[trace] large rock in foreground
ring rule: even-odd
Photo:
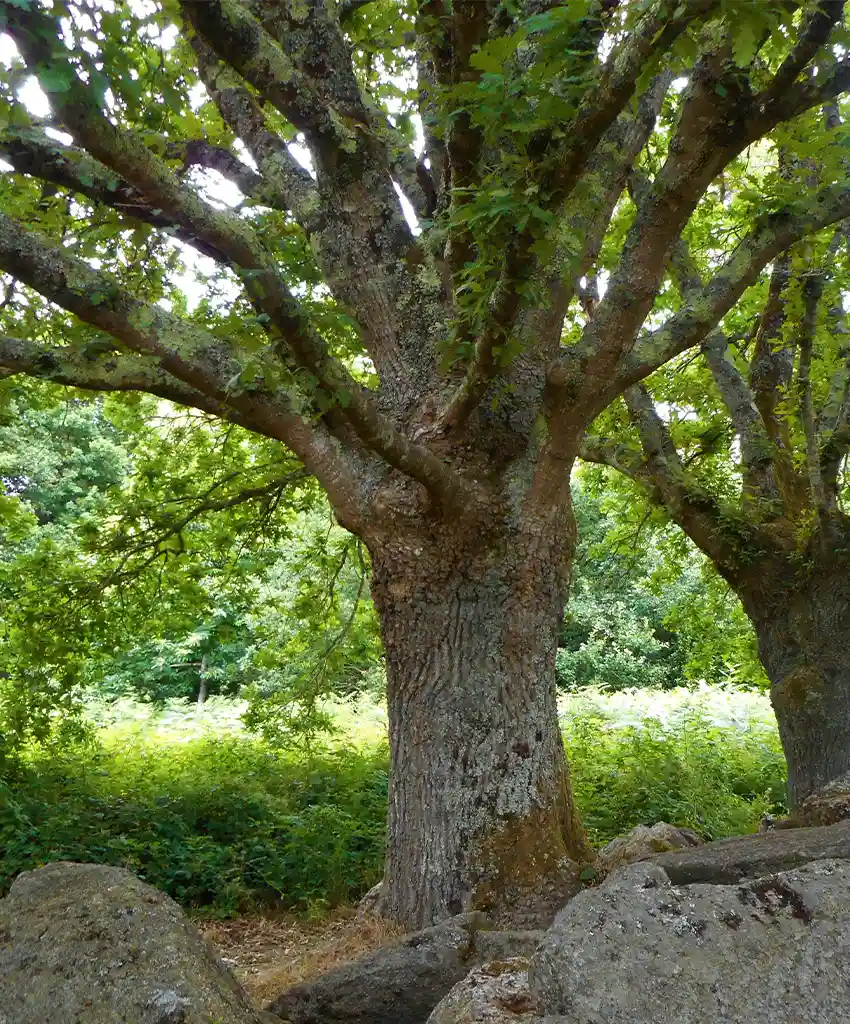
[[[845,1024],[850,1018],[850,928],[850,865],[845,861],[818,861],[797,869],[735,885],[697,884],[676,888],[658,864],[642,863],[615,872],[601,887],[581,893],[559,915],[531,962],[530,988],[539,1002],[546,1024],[715,1024]]]
[[[473,970],[439,1003],[428,1019],[427,1024],[536,1024],[540,1019],[536,1012],[537,1005],[529,990],[528,975],[529,960],[517,957],[487,964]]]
[[[333,970],[315,980],[290,988],[268,1006],[267,1010],[294,1024],[423,1024],[439,1001],[478,964],[517,955],[530,956],[543,936],[542,932],[510,932],[491,930],[484,914],[470,913],[453,918],[436,926],[405,937],[395,946],[378,950]]]
[[[169,898],[123,869],[89,864],[57,863],[19,875],[0,907],[0,1024],[211,1024],[255,1024],[272,1018],[252,1009],[246,995],[177,905]]]

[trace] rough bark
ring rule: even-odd
[[[388,859],[382,900],[384,912],[411,926],[423,926],[448,916],[477,908],[527,926],[547,920],[576,888],[576,864],[590,855],[572,800],[555,703],[554,666],[572,539],[561,520],[559,531],[526,521],[519,530],[503,524],[473,540],[474,526],[452,526],[404,545],[392,543],[373,552],[373,593],[382,623],[387,662],[392,772],[390,783]]]
[[[846,642],[850,631],[850,564],[845,557],[835,555],[834,560],[807,573],[805,581],[793,576],[782,589],[773,590],[761,585],[739,591],[756,631],[760,658],[770,679],[772,701],[788,766],[790,807],[796,811],[805,800],[850,770],[850,651]]]

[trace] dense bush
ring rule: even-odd
[[[591,709],[565,719],[564,728],[575,796],[592,842],[603,842],[635,826],[660,821],[691,827],[708,840],[754,831],[765,813],[781,814],[785,811],[786,767],[776,730],[754,720],[737,725],[715,723],[699,705],[668,722],[646,717],[637,724],[617,725]]]
[[[275,902],[305,908],[315,903],[333,904],[351,900],[377,880],[382,862],[387,781],[385,752],[343,748],[300,759],[275,752],[255,740],[231,736],[167,742],[135,740],[129,745],[113,742],[34,757],[22,766],[18,777],[0,787],[0,888],[6,887],[18,872],[58,858],[124,865],[186,905],[228,914],[255,904]]]
[[[109,731],[101,741],[32,752],[0,785],[0,891],[21,871],[58,858],[123,864],[186,905],[225,915],[263,903],[307,909],[354,899],[381,875],[387,776],[386,745],[375,741],[378,720],[360,732],[360,743],[312,752],[280,752],[238,730],[238,714],[227,714],[227,702],[217,700],[201,718],[169,710],[167,718]],[[562,706],[565,733],[579,808],[594,842],[600,843],[636,825],[661,819],[693,827],[709,838],[753,830],[765,810],[782,811],[784,765],[775,730],[766,719],[767,700],[757,695],[712,693],[700,699],[682,691],[662,696],[643,691],[638,694],[583,695]],[[215,724],[216,733],[198,731],[201,721]],[[367,712],[359,709],[358,728]]]

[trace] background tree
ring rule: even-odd
[[[585,428],[617,395],[702,338],[729,312],[769,262],[802,237],[850,215],[850,197],[840,161],[828,161],[818,181],[781,206],[744,210],[725,242],[705,230],[713,185],[787,123],[783,146],[839,144],[844,127],[822,124],[819,108],[843,95],[850,78],[843,2],[827,0],[790,7],[718,0],[535,2],[389,2],[332,5],[303,0],[184,0],[145,8],[15,0],[0,6],[16,50],[4,77],[5,126],[0,149],[13,170],[3,182],[0,265],[9,277],[0,366],[60,383],[97,390],[144,391],[246,428],[289,450],[325,489],[340,522],[367,545],[387,662],[392,769],[384,910],[413,926],[474,906],[535,917],[560,902],[588,848],[572,801],[554,702],[554,664],[573,543],[569,474]],[[677,242],[696,217],[712,278],[663,323],[653,316]],[[202,301],[190,305],[171,238],[207,259]],[[587,318],[578,309],[581,281],[616,251],[607,290]],[[39,120],[22,105],[33,75],[47,100]],[[621,197],[634,164],[646,171],[647,186],[629,203]]]
[[[573,481],[573,500],[578,530],[578,543],[571,588],[556,659],[558,689],[572,691],[591,686],[608,692],[633,688],[668,689],[688,684],[768,686],[756,652],[754,632],[735,595],[705,557],[659,509],[615,475],[585,466]]]
[[[660,374],[626,393],[625,404],[599,423],[617,442],[590,436],[583,450],[584,457],[607,462],[640,484],[712,561],[739,596],[757,634],[759,654],[767,674],[789,768],[790,801],[793,808],[850,771],[850,669],[844,636],[850,627],[850,524],[845,507],[844,468],[850,440],[850,348],[843,307],[848,278],[846,223],[829,236],[777,258],[769,278],[723,329],[710,333],[686,372]],[[688,282],[684,266],[680,282]]]

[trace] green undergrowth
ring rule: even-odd
[[[154,741],[135,736],[131,742],[111,738],[65,751],[30,755],[17,777],[0,790],[0,887],[5,888],[18,872],[56,859],[91,861],[126,866],[185,905],[226,916],[265,904],[307,909],[331,906],[353,899],[379,879],[387,792],[386,753],[382,748],[342,747],[303,757],[277,752],[249,737],[227,736]]]
[[[237,718],[214,706],[204,728],[198,728],[198,716],[173,707],[165,721],[126,714],[124,724],[113,721],[91,741],[50,750],[33,750],[0,781],[0,890],[4,891],[18,872],[61,858],[124,865],[186,906],[225,917],[264,905],[312,911],[355,899],[379,878],[383,851],[387,780],[387,747],[375,725],[381,713],[373,708],[367,733],[349,721],[335,745],[309,752],[278,751],[236,727]],[[572,698],[561,707],[577,802],[593,841],[600,844],[638,824],[661,820],[693,827],[709,839],[754,830],[764,811],[781,812],[785,778],[780,746],[762,699],[740,694],[692,696],[683,691],[679,696],[616,695],[616,700],[592,693]]]
[[[578,713],[564,724],[575,797],[591,840],[598,845],[639,825],[662,821],[693,828],[708,840],[755,831],[765,812],[780,815],[785,812],[786,767],[776,729],[751,720],[742,728],[713,723],[699,707],[671,722],[649,717],[635,724],[617,725],[596,712]]]

